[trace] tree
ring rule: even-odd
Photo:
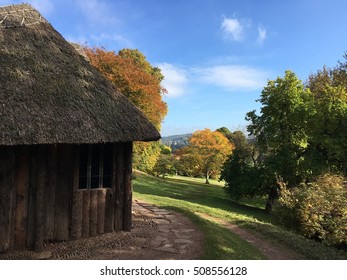
[[[175,169],[175,159],[172,154],[171,152],[171,148],[168,146],[161,144],[160,145],[160,155],[152,171],[153,174],[158,176],[160,175],[164,178],[169,175],[174,175],[176,170]]]
[[[269,82],[262,92],[259,100],[262,104],[260,115],[254,111],[248,112],[245,119],[251,122],[247,128],[253,142],[252,155],[250,160],[249,150],[243,148],[243,140],[239,136],[233,140],[233,133],[227,135],[236,147],[235,152],[230,156],[223,169],[222,176],[227,182],[228,192],[234,197],[250,196],[257,194],[268,193],[268,199],[266,210],[271,210],[273,203],[278,196],[279,182],[283,181],[288,189],[294,189],[317,180],[322,173],[338,173],[347,177],[347,53],[344,57],[346,62],[339,62],[338,66],[331,69],[325,67],[310,77],[305,86],[292,71],[286,71],[285,76]],[[250,180],[252,176],[257,178],[256,182]]]
[[[189,159],[190,164],[191,168],[196,170],[203,174],[206,180],[206,184],[209,184],[209,180],[210,176],[214,173],[219,173],[222,166],[228,155],[232,153],[233,146],[223,134],[217,131],[212,132],[210,129],[206,129],[197,131],[190,137],[189,142],[189,146],[185,147],[183,151],[180,153],[183,158]]]
[[[248,141],[246,137],[242,131],[235,131],[230,134],[230,139],[235,147],[232,154],[227,159],[223,166],[220,178],[226,182],[226,192],[234,199],[238,200],[244,197],[252,197],[266,194],[267,189],[264,189],[261,178],[262,170],[258,164],[256,142],[253,138]]]
[[[292,71],[286,71],[284,78],[278,78],[269,82],[262,92],[261,97],[258,101],[262,103],[261,112],[259,116],[254,111],[247,113],[246,119],[252,123],[246,128],[257,140],[261,159],[262,171],[262,178],[265,190],[267,187],[269,195],[266,210],[271,210],[272,205],[278,194],[277,191],[276,176],[280,176],[287,182],[289,187],[295,186],[302,181],[307,174],[304,165],[305,150],[308,146],[309,136],[307,133],[308,129],[308,123],[315,113],[312,107],[312,101],[310,92],[297,77]]]
[[[217,128],[219,129],[215,130],[221,133],[230,141],[231,141],[232,132],[231,134],[231,132],[228,128],[224,127],[220,127],[222,128]]]
[[[147,173],[150,173],[153,169],[160,155],[160,147],[159,142],[137,142],[134,144],[133,151],[133,165],[134,169],[137,169]]]
[[[107,77],[116,87],[120,92],[129,98],[129,100],[145,113],[149,120],[159,129],[162,122],[167,113],[167,104],[162,100],[162,96],[166,93],[166,89],[161,86],[161,82],[164,78],[159,68],[151,66],[144,55],[139,50],[125,49],[118,52],[118,54],[112,51],[108,51],[98,48],[86,48],[85,50],[91,64]]]
[[[159,68],[153,66],[147,61],[145,56],[138,50],[126,49],[120,50],[117,55],[114,51],[108,51],[98,48],[85,48],[85,51],[92,65],[108,78],[116,87],[121,93],[128,97],[131,102],[139,108],[159,130],[162,122],[168,111],[167,105],[162,98],[167,90],[160,85],[164,77]],[[134,148],[134,168],[147,172],[152,170],[155,165],[160,153],[159,143],[153,142],[151,143],[135,143]]]
[[[313,75],[309,76],[308,86],[312,93],[315,112],[314,118],[312,118],[309,124],[309,134],[311,135],[310,144],[308,152],[310,157],[310,166],[316,173],[320,173],[328,171],[339,172],[347,176],[347,95],[347,67],[346,63],[341,63],[338,67],[332,69],[324,68]]]

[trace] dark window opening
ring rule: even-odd
[[[80,145],[80,153],[79,176],[79,189],[90,189],[107,188],[111,188],[112,168],[113,160],[113,148],[112,144],[96,145]]]

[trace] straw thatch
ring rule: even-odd
[[[133,105],[121,94],[94,68],[32,7],[25,4],[0,7],[0,145],[39,144],[66,143],[96,143],[158,140],[160,136],[157,130],[147,119],[142,112]]]

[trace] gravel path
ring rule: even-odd
[[[218,218],[216,218],[204,213],[195,213],[205,219],[215,222],[230,230],[232,232],[236,234],[243,239],[251,244],[255,247],[260,251],[270,260],[293,260],[304,259],[304,257],[298,254],[289,248],[282,245],[281,246],[272,243],[267,240],[259,235],[256,235],[250,232],[235,225]]]

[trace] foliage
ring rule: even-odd
[[[226,192],[234,199],[239,200],[246,197],[253,197],[266,194],[267,190],[263,190],[260,178],[260,170],[256,166],[252,165],[250,161],[250,157],[242,153],[242,151],[235,149],[233,153],[224,164],[221,175],[221,179],[226,181],[225,188]]]
[[[197,151],[193,149],[192,151],[189,146],[185,146],[175,152],[177,158],[176,165],[176,169],[179,175],[181,175],[191,177],[199,177],[203,176],[203,175],[200,169],[199,162],[199,155],[195,153],[197,152]]]
[[[229,132],[229,138],[235,147],[233,153],[228,158],[226,162],[224,163],[221,174],[221,179],[225,181],[225,191],[234,199],[239,200],[246,197],[253,197],[266,194],[266,190],[263,190],[260,177],[261,173],[253,154],[255,142],[253,141],[248,142],[243,132],[239,131]]]
[[[161,144],[160,146],[161,152],[159,157],[151,173],[155,175],[160,176],[160,175],[164,178],[169,175],[174,175],[176,170],[175,169],[175,160],[171,153],[171,148],[167,146]]]
[[[230,141],[231,141],[231,136],[232,134],[230,130],[226,127],[220,127],[222,128],[217,128],[219,129],[215,130],[221,133]]]
[[[113,83],[120,92],[129,98],[129,100],[139,108],[158,129],[167,113],[167,105],[162,99],[162,95],[166,93],[166,90],[160,84],[163,78],[159,68],[151,66],[144,55],[138,50],[125,49],[118,52],[118,54],[112,51],[108,51],[98,48],[91,49],[86,47],[85,51],[92,65],[98,69],[102,73]]]
[[[152,171],[152,173],[158,176],[160,176],[161,175],[164,179],[166,175],[167,176],[175,174],[175,170],[173,162],[173,159],[171,155],[161,154],[154,167]]]
[[[166,103],[162,100],[162,96],[166,93],[166,89],[161,86],[161,82],[164,78],[159,68],[151,66],[144,55],[139,50],[126,49],[120,50],[117,55],[114,51],[108,51],[98,48],[85,48],[85,51],[92,65],[96,68],[110,80],[121,93],[128,97],[131,102],[138,107],[159,130],[162,122],[168,111]],[[159,143],[136,143],[134,147],[134,167],[147,172],[153,168],[159,156]]]
[[[133,155],[133,168],[149,173],[152,171],[160,155],[160,146],[159,142],[137,142],[134,144]]]
[[[339,67],[331,69],[324,68],[315,74],[310,76],[308,84],[313,96],[313,104],[315,111],[314,117],[309,124],[309,133],[311,137],[308,153],[310,157],[310,167],[317,173],[327,170],[341,172],[347,175],[347,143],[346,139],[347,131],[347,82],[346,64],[340,64]]]
[[[288,182],[290,186],[294,186],[302,180],[304,173],[302,169],[302,163],[304,159],[304,151],[308,144],[307,126],[307,122],[312,114],[310,104],[310,92],[304,86],[294,73],[290,71],[286,71],[284,78],[279,78],[273,81],[269,81],[267,86],[263,90],[259,100],[262,104],[261,115],[256,115],[254,111],[248,113],[246,118],[252,122],[248,127],[249,132],[256,137],[260,151],[263,158],[263,164],[268,170],[273,182],[275,182],[275,173],[281,176]]]
[[[281,179],[279,182],[281,189],[278,204],[276,207],[275,214],[282,223],[295,229],[299,229],[306,237],[312,238],[318,241],[322,241],[328,244],[347,248],[347,187],[344,183],[344,179],[341,175],[324,174],[315,181],[308,184],[303,184],[296,188],[292,189],[288,189],[286,184]]]
[[[269,82],[262,92],[259,101],[262,105],[260,116],[254,111],[248,112],[245,119],[251,122],[247,128],[254,142],[251,147],[252,157],[244,144],[237,143],[230,132],[224,128],[220,128],[235,145],[235,157],[231,156],[224,167],[223,172],[228,187],[233,188],[228,190],[233,197],[251,196],[256,193],[269,193],[267,209],[271,211],[271,206],[279,194],[276,182],[276,176],[283,178],[289,188],[297,186],[302,182],[308,182],[317,176],[325,172],[339,172],[347,176],[347,62],[341,63],[336,67],[331,69],[325,67],[315,74],[310,76],[306,86],[301,82],[293,72],[286,71],[285,76]],[[258,176],[258,181],[254,182],[244,176]]]
[[[180,158],[179,163],[185,165],[193,174],[198,172],[201,174],[203,174],[206,179],[206,184],[209,184],[209,179],[212,174],[218,174],[228,155],[232,153],[233,146],[223,134],[217,131],[212,132],[210,129],[205,129],[200,131],[196,131],[189,139],[189,146],[185,147],[178,153]]]
[[[303,255],[306,259],[347,259],[346,253],[336,249],[303,237],[291,231],[286,230],[281,227],[271,224],[269,215],[266,215],[263,210],[256,207],[247,206],[233,201],[225,195],[223,188],[219,185],[212,185],[213,181],[211,179],[211,185],[204,184],[202,180],[177,176],[171,177],[164,179],[153,177],[142,173],[138,173],[137,178],[134,182],[134,197],[150,203],[154,203],[159,206],[177,211],[181,211],[190,218],[198,226],[204,234],[206,239],[203,258],[206,259],[257,259],[262,258],[261,254],[243,240],[234,236],[230,232],[218,225],[210,222],[197,216],[195,213],[205,213],[213,217],[219,218],[246,228],[251,232],[258,233],[275,243],[284,244]]]

